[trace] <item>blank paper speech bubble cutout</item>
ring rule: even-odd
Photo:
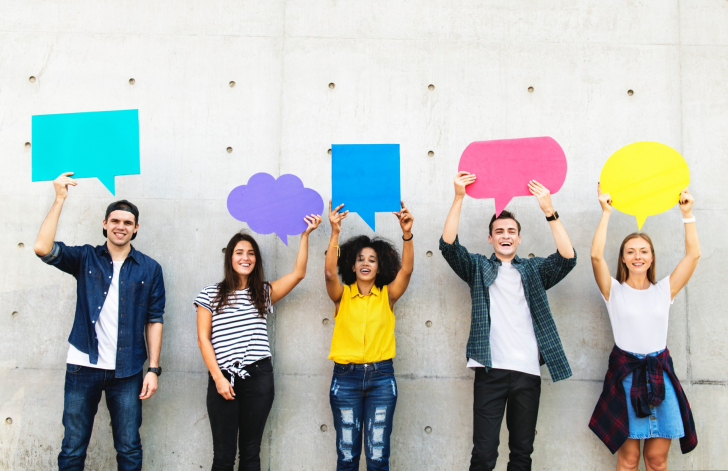
[[[332,146],[332,200],[334,208],[341,204],[345,205],[342,211],[356,212],[375,231],[375,212],[400,211],[400,144],[341,144]]]
[[[657,142],[644,141],[627,145],[614,153],[605,163],[600,176],[601,191],[610,194],[613,206],[622,212],[636,216],[639,231],[648,216],[659,214],[669,209],[679,202],[679,195],[689,184],[690,177],[688,165],[680,153],[668,146]]]
[[[553,194],[559,191],[564,182],[567,170],[567,161],[563,150],[555,140],[549,137],[527,138],[473,142],[466,147],[460,159],[458,170],[476,174],[476,181],[466,187],[466,193],[470,196],[478,199],[495,198],[496,215],[500,214],[514,196],[531,196],[528,186],[529,180],[536,180],[547,188]]]
[[[252,176],[246,185],[238,186],[231,191],[227,200],[228,211],[236,219],[247,223],[251,230],[260,234],[266,234],[275,233],[287,246],[287,235],[299,235],[306,230],[308,226],[303,217],[310,215],[321,215],[323,210],[323,199],[316,191],[305,187],[302,182],[297,176],[290,174],[285,174],[276,179],[272,175],[265,173],[259,173]]]
[[[32,181],[47,181],[56,179],[61,173],[74,172],[73,178],[97,177],[111,193],[115,195],[115,175],[140,174],[139,127],[138,110],[127,110],[40,115],[32,116]]]

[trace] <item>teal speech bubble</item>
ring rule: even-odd
[[[87,178],[96,177],[111,193],[115,195],[115,175],[140,174],[139,126],[138,109],[126,110],[39,115],[32,116],[32,181],[52,181],[64,172],[74,172],[73,178]]]

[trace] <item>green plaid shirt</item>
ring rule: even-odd
[[[557,252],[546,258],[538,257],[523,260],[517,256],[512,261],[513,266],[520,273],[523,283],[525,297],[531,313],[535,333],[540,353],[547,366],[554,382],[570,377],[572,373],[564,352],[548,302],[546,291],[562,280],[576,266],[576,251],[574,258],[566,259]],[[471,254],[461,245],[456,237],[454,244],[448,244],[441,237],[439,247],[446,261],[459,277],[469,284],[472,302],[472,314],[471,328],[466,350],[466,355],[488,368],[492,368],[490,341],[490,310],[489,287],[496,279],[501,262],[494,254],[489,258],[480,254]]]

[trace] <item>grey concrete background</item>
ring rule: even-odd
[[[534,458],[534,469],[610,470],[617,461],[586,427],[597,399],[613,339],[606,312],[591,274],[587,251],[600,214],[594,191],[603,162],[624,144],[651,139],[677,148],[689,163],[703,256],[694,277],[672,306],[668,346],[693,408],[701,444],[683,457],[675,440],[670,456],[671,469],[727,469],[725,422],[728,417],[728,352],[725,281],[728,274],[725,244],[728,159],[728,3],[724,0],[570,0],[346,1],[342,0],[84,1],[0,1],[0,306],[0,468],[14,470],[53,469],[60,445],[64,366],[75,301],[74,279],[40,263],[31,248],[54,195],[50,182],[31,183],[31,118],[33,114],[139,108],[141,132],[142,175],[117,177],[117,197],[133,200],[141,208],[140,233],[134,246],[158,260],[164,268],[168,298],[159,392],[144,404],[143,440],[146,470],[207,469],[212,461],[211,440],[204,402],[206,373],[196,342],[194,295],[222,275],[221,249],[242,224],[229,217],[225,204],[228,192],[257,172],[294,173],[328,200],[331,191],[328,149],[332,143],[400,143],[402,152],[402,195],[415,217],[416,266],[410,289],[396,307],[398,352],[395,362],[400,391],[393,438],[392,470],[466,470],[471,446],[472,373],[465,368],[464,350],[470,324],[468,290],[441,258],[436,245],[452,198],[452,180],[461,151],[473,140],[550,135],[565,149],[570,171],[554,202],[580,256],[576,270],[548,294],[574,376],[554,385],[543,367],[543,391]],[[277,308],[270,321],[278,392],[264,441],[264,468],[278,471],[335,469],[335,440],[327,394],[332,364],[327,358],[334,312],[323,287],[323,258],[330,230],[324,225],[312,235],[308,276]],[[86,179],[70,192],[57,237],[68,243],[101,243],[102,211],[113,198],[97,179]],[[655,239],[658,276],[667,276],[683,254],[683,231],[678,209],[648,219],[643,229]],[[555,249],[549,230],[533,198],[515,198],[509,205],[523,223],[522,254],[546,255]],[[485,234],[493,200],[466,200],[460,234],[468,249],[490,254]],[[89,451],[88,469],[115,469],[108,413],[102,401]],[[298,238],[292,237],[287,248],[273,235],[260,235],[267,273],[271,279],[293,268]],[[613,262],[622,237],[637,228],[633,217],[617,213],[610,224],[607,258]],[[398,226],[391,215],[379,214],[376,233],[398,241]],[[345,220],[344,237],[371,230],[355,215]],[[504,426],[498,470],[506,469],[507,433]]]

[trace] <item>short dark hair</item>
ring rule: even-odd
[[[493,236],[492,235],[493,224],[496,220],[503,219],[511,219],[516,222],[519,236],[521,230],[521,226],[517,219],[515,218],[514,214],[504,209],[500,214],[496,215],[496,214],[493,215],[489,224],[489,235]]]
[[[356,274],[352,269],[360,252],[364,248],[368,247],[376,251],[379,268],[379,272],[375,278],[375,285],[380,289],[384,286],[394,281],[401,267],[401,262],[399,254],[393,244],[384,239],[376,237],[370,239],[367,235],[362,235],[348,240],[340,246],[340,256],[337,263],[339,275],[342,277],[344,284],[350,285],[356,282]]]

